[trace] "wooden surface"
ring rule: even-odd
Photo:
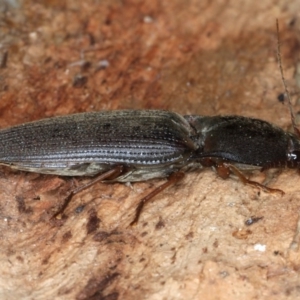
[[[210,169],[188,174],[184,180],[156,197],[154,202],[147,205],[136,228],[129,226],[140,199],[164,180],[139,183],[128,186],[120,184],[98,184],[74,197],[66,212],[68,218],[59,226],[54,226],[48,219],[62,202],[64,196],[71,187],[86,181],[12,171],[6,168],[0,168],[0,299],[274,299],[300,299],[299,274],[300,261],[299,236],[300,179],[297,171],[289,170],[267,174],[254,174],[254,179],[285,191],[285,195],[269,194],[244,185],[236,179],[222,180]],[[0,5],[0,52],[2,59],[0,71],[0,128],[15,124],[52,116],[85,111],[133,108],[169,109],[184,114],[237,114],[265,119],[287,129],[291,124],[287,109],[276,97],[284,91],[276,59],[277,39],[275,21],[279,18],[283,64],[290,92],[298,92],[299,35],[300,31],[299,2],[266,0],[262,1],[182,1],[49,1],[24,1],[23,6],[4,4]],[[250,227],[244,224],[251,216],[262,218]],[[293,97],[296,112],[300,111],[299,102]],[[7,62],[2,58],[8,53]]]

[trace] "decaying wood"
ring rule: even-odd
[[[165,191],[146,206],[137,227],[129,227],[140,199],[164,181],[137,183],[130,186],[119,184],[98,184],[75,196],[66,211],[68,218],[54,224],[48,220],[70,189],[86,179],[74,180],[0,169],[0,230],[1,242],[0,299],[259,299],[299,298],[299,209],[300,203],[299,184],[300,176],[294,171],[272,172],[254,175],[253,179],[268,182],[269,186],[285,190],[285,196],[261,192],[234,179],[222,180],[209,169],[189,174],[179,183]],[[277,39],[275,22],[278,17],[281,30],[281,48],[284,72],[291,93],[297,92],[297,65],[299,58],[299,4],[282,1],[220,1],[211,3],[203,1],[89,1],[25,1],[24,7],[12,7],[7,4],[1,9],[0,24],[1,35],[0,52],[6,63],[0,63],[0,124],[2,128],[15,124],[50,116],[93,110],[135,108],[169,109],[182,114],[239,114],[264,119],[287,129],[291,124],[288,108],[278,101],[277,96],[284,92],[276,59]],[[251,227],[244,224],[251,216],[259,219]],[[300,107],[293,96],[296,113]]]

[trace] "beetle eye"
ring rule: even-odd
[[[300,151],[295,151],[287,153],[288,162],[289,161],[294,161],[298,160],[299,152]]]

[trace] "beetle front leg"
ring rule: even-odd
[[[271,188],[267,187],[266,186],[255,181],[250,180],[245,177],[245,176],[238,168],[231,164],[226,162],[222,162],[224,163],[218,163],[218,166],[217,164],[216,169],[219,175],[219,168],[223,174],[224,173],[224,169],[227,169],[229,173],[230,172],[236,175],[242,183],[256,187],[261,189],[269,193],[279,193],[283,196],[285,194],[282,190],[278,189]]]

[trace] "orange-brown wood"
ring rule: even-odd
[[[156,196],[158,200],[147,204],[136,227],[128,227],[141,198],[163,183],[159,180],[127,186],[123,184],[98,184],[74,196],[68,207],[68,218],[61,227],[53,227],[49,222],[49,216],[61,206],[65,195],[70,189],[70,184],[58,177],[32,174],[0,168],[0,226],[1,246],[0,299],[220,299],[298,299],[300,275],[299,224],[299,174],[291,169],[272,173],[268,178],[268,187],[282,189],[285,194],[259,192],[235,179],[223,180],[208,168],[186,175],[178,185],[172,186]],[[2,1],[0,8],[1,27],[0,68],[0,128],[46,117],[85,111],[133,108],[168,109],[183,114],[236,114],[263,119],[287,129],[292,125],[288,109],[276,98],[284,92],[277,62],[276,17],[279,21],[282,64],[287,84],[292,95],[298,92],[299,78],[299,2],[282,0],[244,1],[223,0],[217,1],[180,0],[172,1],[90,1],[47,0],[43,1],[22,1],[22,6],[9,6],[19,1]],[[266,174],[254,171],[250,180],[264,182]],[[249,226],[245,225],[250,216],[263,217],[260,221]],[[292,103],[296,113],[300,110],[299,104],[292,96]]]

